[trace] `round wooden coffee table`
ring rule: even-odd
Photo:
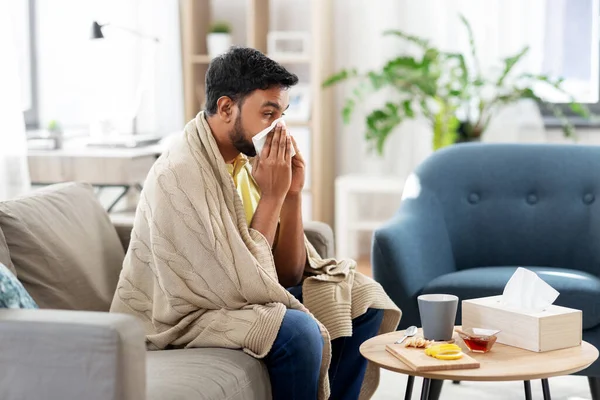
[[[531,399],[530,380],[541,379],[544,399],[550,400],[550,392],[547,379],[556,376],[568,375],[582,370],[591,365],[599,356],[598,350],[592,345],[584,341],[581,346],[540,353],[533,352],[526,350],[496,343],[490,352],[485,354],[469,352],[460,338],[456,337],[456,344],[462,347],[464,352],[481,363],[480,368],[472,369],[417,372],[387,351],[386,346],[403,337],[405,331],[397,331],[375,337],[363,343],[360,348],[361,354],[370,361],[385,369],[409,375],[405,399],[410,399],[415,375],[424,378],[421,396],[422,400],[428,400],[431,380],[472,381],[524,381],[526,399]]]

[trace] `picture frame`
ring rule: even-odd
[[[272,31],[267,34],[267,52],[270,57],[283,57],[292,55],[299,56],[308,57],[310,52],[309,46],[310,40],[309,32],[297,31]]]
[[[310,85],[301,83],[299,83],[289,89],[289,108],[285,111],[285,115],[284,119],[289,122],[307,122],[310,120],[311,112],[311,94]]]

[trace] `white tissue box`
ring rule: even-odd
[[[582,311],[553,305],[540,312],[529,312],[507,307],[501,303],[502,296],[493,296],[462,301],[462,326],[466,328],[479,328],[501,330],[497,335],[497,342],[508,345],[536,352],[543,352],[582,345]]]

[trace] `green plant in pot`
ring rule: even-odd
[[[570,100],[569,106],[578,115],[589,119],[590,114],[587,107],[574,101],[562,87],[563,80],[541,75],[522,73],[513,73],[514,68],[529,50],[527,46],[513,56],[503,59],[501,69],[484,76],[481,71],[472,30],[467,20],[461,14],[460,18],[467,31],[470,47],[470,55],[443,51],[431,45],[429,40],[396,30],[385,31],[383,35],[393,35],[416,45],[420,52],[420,57],[400,55],[390,60],[379,70],[360,73],[355,69],[344,69],[326,79],[322,86],[327,87],[350,80],[356,83],[351,96],[346,99],[342,112],[343,119],[348,124],[358,104],[368,96],[383,89],[391,89],[392,94],[383,106],[371,111],[366,118],[366,141],[382,156],[386,140],[396,127],[406,120],[424,116],[433,128],[433,150],[456,143],[479,140],[487,128],[493,115],[502,107],[527,98],[546,105],[560,121],[566,136],[574,135],[574,128],[557,105],[546,102],[535,93],[534,88],[544,85],[567,96]],[[470,57],[472,67],[467,67],[467,57]]]
[[[228,51],[231,46],[232,42],[231,37],[231,25],[224,21],[216,21],[210,26],[208,35],[207,36],[207,43],[208,53],[211,58],[219,55]]]

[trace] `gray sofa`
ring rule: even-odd
[[[71,183],[50,186],[18,199],[0,202],[0,261],[12,270],[40,306],[40,310],[0,310],[0,400],[33,399],[58,400],[74,399],[123,400],[227,399],[236,400],[267,399],[271,397],[268,374],[262,363],[238,350],[204,348],[146,352],[143,329],[132,316],[107,313],[130,236],[132,218],[111,219],[95,198],[91,186]],[[333,251],[333,234],[326,224],[313,222],[304,224],[307,236],[323,256],[331,256]]]

